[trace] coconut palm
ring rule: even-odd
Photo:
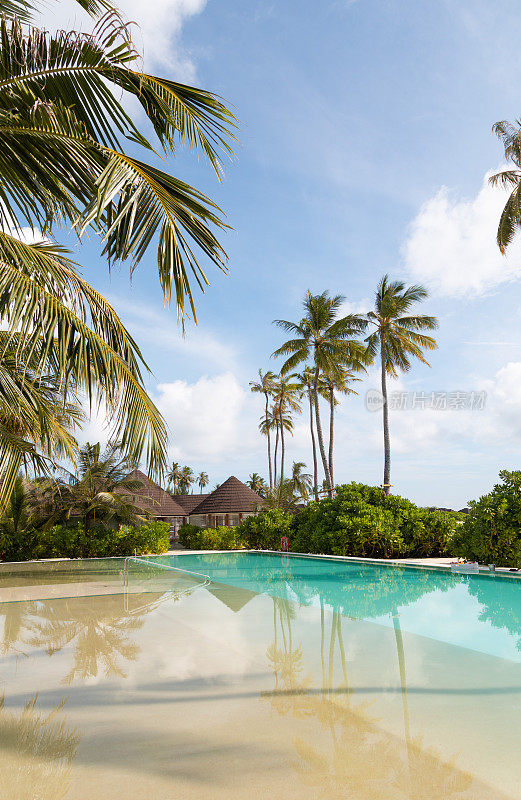
[[[292,430],[292,424],[287,426],[283,423],[284,418],[291,423],[291,412],[301,412],[301,406],[299,401],[301,396],[301,387],[294,374],[282,374],[275,379],[273,393],[274,405],[277,409],[277,417],[279,421],[281,448],[281,459],[280,480],[284,481],[285,440],[284,437],[284,430]]]
[[[268,488],[265,481],[258,473],[254,472],[249,475],[249,479],[246,483],[251,489],[262,497],[264,496]]]
[[[70,476],[70,486],[58,485],[58,490],[54,497],[54,502],[63,517],[76,518],[82,521],[87,535],[93,523],[100,520],[115,523],[142,524],[145,520],[144,511],[134,504],[133,495],[143,487],[142,482],[128,475],[128,460],[121,455],[121,449],[117,443],[110,443],[103,452],[99,443],[93,444],[87,443],[79,450],[77,473]]]
[[[275,374],[268,370],[265,374],[259,368],[259,382],[251,381],[249,385],[252,392],[257,393],[263,393],[265,400],[265,419],[268,415],[269,401],[274,389]],[[268,426],[266,429],[268,461],[269,479],[270,488],[273,488],[273,475],[271,453],[270,427]]]
[[[513,239],[517,230],[521,225],[521,122],[512,123],[507,121],[500,121],[493,126],[493,130],[502,141],[504,148],[506,160],[512,162],[515,168],[498,172],[491,176],[489,180],[494,185],[498,185],[511,191],[503,210],[498,224],[497,237],[497,243],[503,255]]]
[[[274,490],[282,479],[282,475],[278,475],[278,464],[277,459],[279,442],[281,442],[281,451],[284,438],[284,432],[292,433],[293,429],[293,421],[290,413],[283,408],[281,408],[278,404],[274,404],[271,410],[271,414],[275,428],[276,433],[274,453]],[[283,456],[281,462],[281,468],[283,468]],[[260,426],[263,426],[262,421]]]
[[[202,492],[209,482],[209,478],[207,473],[203,471],[197,476],[197,483],[201,491]]]
[[[293,493],[298,497],[306,500],[309,496],[312,486],[312,477],[310,474],[303,472],[306,467],[305,462],[293,462],[291,476],[290,480],[293,488]]]
[[[141,72],[127,27],[113,9],[100,19],[92,35],[61,31],[54,34],[21,25],[30,18],[31,4],[20,0],[1,3],[0,38],[0,266],[0,320],[25,351],[38,353],[35,374],[55,376],[66,401],[69,391],[84,390],[93,404],[103,404],[114,421],[114,435],[133,461],[145,454],[151,472],[161,472],[165,463],[166,430],[162,418],[146,394],[141,375],[144,364],[140,352],[110,305],[80,277],[78,268],[52,239],[56,224],[73,224],[80,236],[88,227],[101,234],[109,263],[128,260],[133,269],[156,242],[159,277],[166,298],[173,296],[180,317],[184,314],[185,300],[194,312],[190,273],[201,287],[207,283],[197,252],[225,270],[226,257],[212,229],[225,227],[219,209],[195,189],[125,151],[124,143],[131,140],[146,156],[159,146],[165,154],[172,153],[177,142],[185,142],[205,155],[218,173],[221,154],[230,155],[234,121],[226,107],[213,94]],[[32,435],[19,438],[0,423],[0,471],[4,474],[0,499],[7,498],[24,457],[36,459],[34,450],[40,446],[40,430],[28,414],[26,421]],[[136,99],[152,127],[157,142],[149,142],[126,111],[124,96]],[[47,241],[34,244],[21,241],[18,234],[25,226],[43,230]],[[79,0],[93,15],[110,6],[102,0]],[[27,412],[27,404],[22,404],[19,415]]]
[[[173,489],[174,495],[178,490],[178,484],[181,472],[181,468],[178,462],[173,462],[167,474],[167,479],[170,486],[171,484]]]
[[[314,376],[314,371],[310,366],[306,366],[302,372],[296,375],[296,377],[300,383],[300,387],[303,393],[307,396],[309,405],[309,413],[310,433],[312,445],[313,469],[313,487],[315,499],[318,501],[318,468],[315,436],[314,429],[314,414],[313,410],[314,402],[313,396]],[[320,376],[317,388],[319,395],[329,400],[328,390]]]
[[[390,443],[387,390],[387,375],[397,377],[399,370],[406,373],[410,370],[412,356],[429,366],[423,354],[423,350],[432,350],[438,347],[433,337],[425,335],[423,331],[436,329],[438,325],[437,318],[430,316],[409,314],[411,307],[427,298],[428,292],[424,287],[417,285],[406,287],[404,283],[397,281],[390,281],[387,274],[380,281],[376,290],[374,311],[369,312],[366,316],[366,321],[375,329],[366,339],[367,353],[370,360],[374,362],[378,355],[380,359],[382,398],[384,443],[384,465],[383,488],[385,494],[389,494],[390,482]]]
[[[188,494],[193,483],[195,479],[194,477],[193,470],[189,466],[185,466],[181,469],[178,481],[179,494]]]
[[[298,324],[285,320],[275,320],[276,325],[294,336],[274,352],[273,356],[283,356],[287,357],[281,371],[284,374],[312,358],[314,372],[313,389],[317,435],[328,493],[332,495],[332,483],[326,454],[320,417],[318,388],[320,375],[336,365],[346,364],[359,350],[360,343],[357,339],[368,323],[359,315],[347,315],[339,318],[338,315],[345,298],[339,295],[332,296],[326,291],[319,295],[313,295],[308,291],[303,303],[305,315]]]
[[[363,354],[358,357],[354,354],[350,361],[350,369],[340,365],[336,365],[323,374],[323,381],[328,397],[330,412],[329,446],[328,461],[328,465],[332,487],[334,484],[334,466],[333,461],[334,427],[334,411],[338,402],[335,397],[335,392],[338,394],[358,394],[351,386],[351,383],[362,380],[356,376],[356,372],[365,370]]]

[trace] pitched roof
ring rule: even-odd
[[[187,495],[174,495],[175,500],[184,510],[185,515],[189,515],[193,513],[194,509],[205,499],[210,495],[206,494],[189,494]]]
[[[247,486],[237,479],[235,476],[231,476],[193,510],[192,514],[205,514],[242,513],[254,511],[264,502],[262,498]]]
[[[138,480],[144,485],[132,492],[126,491],[131,495],[136,506],[151,513],[154,516],[185,516],[186,512],[172,497],[172,496],[139,470],[135,469],[128,476],[128,478]]]

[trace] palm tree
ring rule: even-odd
[[[494,124],[493,129],[497,136],[502,140],[505,152],[505,159],[513,163],[516,169],[503,170],[493,175],[489,179],[492,185],[499,185],[510,190],[510,194],[506,202],[499,221],[497,233],[497,243],[503,255],[513,239],[517,229],[521,226],[521,124],[519,120],[514,123],[504,121]]]
[[[207,486],[209,482],[209,478],[207,473],[203,471],[197,476],[197,482],[199,487],[201,491],[201,493],[206,486]]]
[[[284,469],[285,449],[284,430],[292,430],[291,417],[291,412],[300,412],[301,408],[299,400],[301,395],[301,388],[299,383],[295,379],[295,375],[282,374],[275,380],[273,391],[273,397],[279,423],[281,446],[281,461],[280,480],[284,481]],[[284,417],[288,421],[288,425],[283,424]]]
[[[367,323],[360,315],[347,315],[338,319],[339,311],[346,298],[339,295],[331,297],[327,291],[319,295],[313,295],[308,290],[304,302],[305,317],[298,323],[282,320],[275,320],[275,324],[294,336],[274,352],[273,356],[287,356],[281,371],[285,374],[312,357],[314,362],[313,394],[317,435],[328,493],[332,495],[332,483],[325,449],[319,410],[318,391],[320,374],[326,372],[336,365],[348,363],[353,354],[357,352],[360,344],[356,339],[366,327]]]
[[[189,466],[184,466],[181,470],[178,482],[179,494],[189,494],[190,488],[194,482],[194,478],[193,471]]]
[[[173,462],[167,474],[167,478],[169,485],[172,484],[173,492],[175,495],[178,491],[178,485],[180,477],[181,471],[180,466],[178,462]]]
[[[271,370],[264,373],[259,368],[259,381],[257,382],[252,381],[249,385],[252,392],[257,393],[263,393],[265,400],[265,417],[267,420],[270,396],[273,394],[275,375]],[[273,482],[270,435],[270,429],[268,426],[266,429],[268,460],[269,480],[270,488],[273,488]]]
[[[109,443],[105,451],[101,450],[100,443],[93,444],[87,443],[79,450],[77,474],[72,476],[68,493],[61,485],[61,493],[55,495],[56,504],[62,511],[64,516],[82,519],[87,536],[95,519],[117,523],[140,524],[145,520],[145,513],[133,500],[134,493],[143,487],[142,481],[128,476],[128,459],[121,457],[121,449],[117,443]]]
[[[409,316],[411,306],[426,299],[429,293],[423,286],[415,285],[406,288],[404,283],[398,281],[390,282],[387,274],[380,281],[376,290],[374,311],[369,312],[366,316],[367,322],[375,328],[366,339],[368,357],[373,363],[379,353],[380,359],[383,412],[384,452],[384,466],[383,489],[385,494],[389,494],[390,482],[390,443],[386,376],[397,377],[399,371],[408,372],[411,367],[411,357],[415,357],[423,363],[429,365],[423,354],[423,350],[433,350],[437,348],[436,340],[421,332],[427,330],[434,330],[439,326],[436,317],[421,315]]]
[[[363,353],[360,357],[354,356],[350,361],[350,370],[341,365],[336,365],[324,374],[323,381],[327,392],[330,409],[330,420],[328,466],[332,486],[334,487],[333,453],[334,433],[334,410],[338,402],[335,397],[335,392],[343,394],[358,394],[350,385],[352,382],[360,380],[355,373],[365,369],[363,362]]]
[[[254,472],[249,475],[249,479],[246,483],[251,489],[262,497],[264,496],[268,488],[265,481],[258,473]]]
[[[127,27],[105,0],[78,0],[93,16],[108,8],[91,35],[64,31],[52,33],[21,25],[30,20],[31,3],[21,0],[2,3],[0,29],[0,170],[2,175],[0,233],[0,321],[24,352],[39,355],[34,374],[55,378],[65,402],[71,391],[84,390],[92,404],[104,403],[115,425],[113,434],[133,461],[145,453],[150,471],[160,473],[165,465],[166,431],[163,420],[144,389],[141,371],[145,366],[138,348],[107,301],[81,278],[77,266],[51,238],[58,223],[73,224],[81,235],[88,227],[101,234],[109,264],[127,259],[134,269],[156,242],[159,278],[167,301],[173,293],[179,316],[183,317],[186,299],[193,313],[194,303],[188,275],[192,273],[200,287],[208,282],[198,258],[198,251],[224,271],[227,259],[212,230],[225,227],[220,210],[200,192],[125,151],[124,144],[130,140],[147,156],[159,147],[168,155],[180,141],[202,151],[219,175],[222,155],[230,156],[235,119],[214,94],[144,73],[140,69]],[[26,402],[19,410],[32,434],[21,438],[0,423],[0,471],[4,474],[0,499],[8,497],[23,458],[35,461],[42,436]],[[126,111],[122,95],[137,99],[158,141],[150,144]],[[33,244],[23,242],[11,233],[26,226],[41,228],[48,241]],[[2,384],[0,405],[8,406],[9,400]]]
[[[318,468],[313,416],[313,399],[314,371],[310,366],[306,366],[302,372],[296,376],[300,383],[300,387],[303,393],[307,395],[309,406],[309,413],[310,431],[312,446],[313,468],[313,487],[315,499],[318,501]],[[321,378],[319,378],[318,389],[319,396],[329,398],[326,386]]]
[[[306,466],[304,462],[293,462],[292,469],[292,474],[290,480],[292,484],[293,492],[295,495],[305,500],[309,497],[312,485],[312,479],[311,475],[303,471]]]
[[[284,442],[284,431],[291,433],[293,430],[293,421],[291,415],[277,404],[274,404],[271,410],[271,416],[275,428],[276,434],[274,454],[274,484],[273,489],[276,489],[277,485],[282,480],[282,475],[278,477],[277,466],[277,458],[279,441]],[[263,429],[265,426],[263,421],[260,422]],[[282,456],[281,468],[283,468],[283,458]]]

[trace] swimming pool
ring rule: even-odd
[[[154,558],[155,566],[133,564],[125,587],[122,559],[0,566],[0,692],[6,696],[0,711],[0,798],[66,800],[208,798],[344,798],[437,800],[441,798],[521,798],[521,582],[501,575],[462,575],[396,566],[252,553],[181,554]],[[172,570],[169,566],[209,576],[212,582]]]

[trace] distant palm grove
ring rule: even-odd
[[[250,382],[251,391],[263,395],[264,412],[259,425],[260,432],[266,437],[269,483],[269,495],[283,507],[282,497],[295,490],[294,473],[291,480],[285,479],[285,465],[287,438],[292,435],[295,414],[301,413],[304,401],[308,407],[310,440],[313,469],[312,487],[314,498],[318,501],[320,493],[332,496],[334,488],[334,433],[335,411],[340,395],[357,395],[356,384],[371,365],[378,365],[381,378],[384,463],[382,488],[385,494],[389,494],[391,474],[391,442],[389,421],[387,379],[411,369],[413,358],[428,364],[423,351],[436,349],[436,341],[425,332],[437,329],[438,323],[435,317],[411,313],[414,307],[429,296],[425,287],[415,285],[407,287],[400,281],[391,281],[386,274],[377,285],[373,309],[364,314],[340,315],[345,299],[342,295],[331,296],[327,291],[315,296],[308,291],[303,303],[303,316],[298,322],[276,319],[275,324],[290,336],[272,355],[284,359],[280,374],[259,370],[258,380]],[[325,434],[321,412],[320,399],[326,402],[329,417]],[[308,485],[305,481],[300,496],[306,499]],[[300,472],[306,467],[303,463],[299,465]],[[319,480],[320,471],[324,479]]]

